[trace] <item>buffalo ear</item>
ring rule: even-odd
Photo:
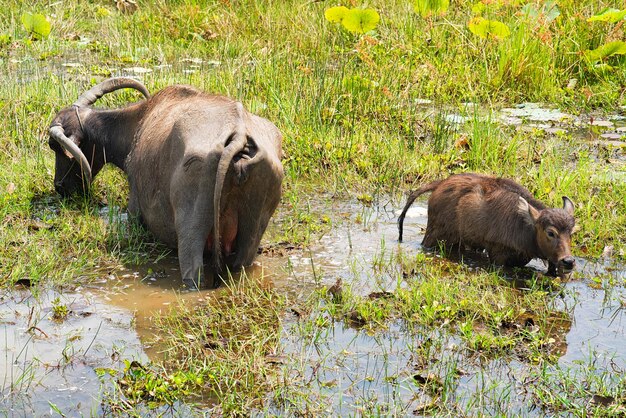
[[[574,215],[574,205],[572,201],[566,196],[562,196],[563,202],[563,208],[566,212],[572,216]]]
[[[521,196],[519,196],[518,205],[517,209],[519,214],[526,218],[529,222],[534,224],[539,217],[539,211],[532,206]]]

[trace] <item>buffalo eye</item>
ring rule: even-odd
[[[552,239],[556,238],[556,234],[555,232],[551,230],[547,230],[546,233],[549,238]]]

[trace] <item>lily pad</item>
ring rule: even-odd
[[[492,37],[496,39],[502,39],[510,36],[510,30],[507,25],[498,21],[490,20],[485,19],[481,17],[474,17],[469,21],[468,26],[470,31],[481,38],[485,38]]]
[[[21,16],[21,20],[25,29],[36,39],[44,39],[48,37],[51,31],[51,25],[44,15],[38,14],[25,13]]]
[[[546,23],[550,23],[560,16],[561,13],[555,0],[551,0],[544,2],[541,6],[537,6],[533,3],[529,3],[523,6],[521,10],[523,14],[532,19]]]
[[[626,18],[626,9],[622,10],[617,9],[613,8],[607,8],[601,12],[587,19],[588,22],[601,21],[599,22],[615,23]]]
[[[344,27],[350,32],[362,34],[366,33],[376,28],[380,20],[380,17],[377,11],[371,8],[367,9],[354,8],[348,11],[341,22]]]
[[[414,8],[415,12],[426,18],[432,15],[442,16],[446,13],[449,7],[449,0],[416,0],[414,3]]]
[[[584,55],[592,62],[596,62],[604,59],[614,55],[622,55],[626,54],[626,42],[622,41],[614,41],[603,45],[593,50],[587,50]]]
[[[335,23],[341,23],[344,18],[349,11],[348,7],[342,6],[336,6],[338,7],[333,7],[326,9],[324,14],[326,19],[330,22]]]

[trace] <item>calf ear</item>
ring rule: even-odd
[[[529,204],[524,198],[520,196],[518,202],[518,213],[527,219],[531,223],[535,223],[539,216],[539,211]]]
[[[566,196],[564,196],[562,197],[563,201],[563,209],[571,215],[573,216],[574,214],[574,205],[572,201]]]

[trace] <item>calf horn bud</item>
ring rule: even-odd
[[[151,97],[146,87],[141,83],[134,79],[125,77],[109,78],[94,86],[90,89],[82,94],[72,105],[80,107],[93,105],[99,98],[108,93],[125,88],[132,88],[141,92],[146,98]]]
[[[92,175],[90,164],[84,154],[76,144],[69,138],[65,134],[63,127],[60,125],[54,125],[49,128],[49,135],[53,138],[66,150],[79,162],[82,172],[88,184],[91,183]]]

